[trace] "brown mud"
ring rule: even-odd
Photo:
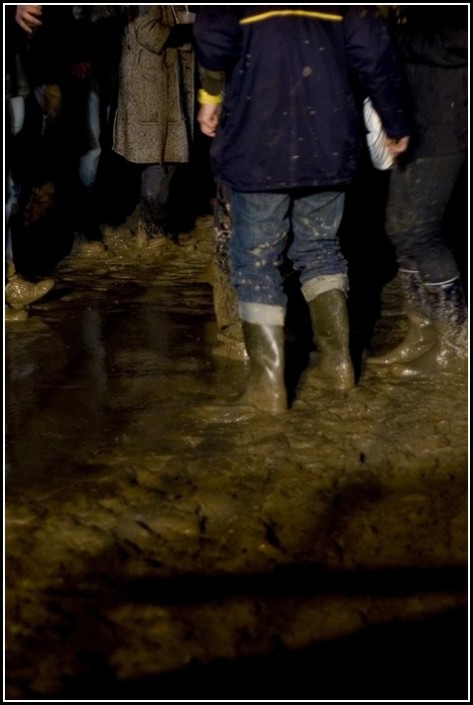
[[[31,306],[28,320],[7,325],[5,363],[6,451],[6,633],[6,699],[146,699],[150,700],[209,699],[463,699],[467,694],[468,389],[466,376],[443,373],[434,378],[405,380],[363,365],[358,386],[346,394],[294,384],[292,409],[281,416],[264,415],[229,403],[242,386],[246,363],[212,354],[218,340],[207,268],[213,251],[212,219],[205,216],[179,245],[168,241],[137,241],[129,224],[106,232],[103,244],[81,244],[55,268],[56,287],[43,301]],[[382,315],[373,334],[372,351],[385,350],[402,338],[404,327],[395,280],[384,290]]]

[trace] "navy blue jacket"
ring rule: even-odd
[[[281,5],[223,6],[201,6],[195,26],[196,51],[200,66],[213,71],[226,70],[225,93],[220,126],[211,148],[212,165],[218,178],[233,189],[250,192],[284,190],[296,187],[326,187],[350,183],[355,171],[362,133],[359,108],[355,98],[355,80],[365,95],[370,95],[389,135],[396,138],[409,134],[399,68],[385,22],[373,7],[322,5],[285,6]]]

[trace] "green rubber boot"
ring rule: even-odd
[[[426,285],[426,289],[432,314],[433,326],[436,333],[436,339],[433,345],[423,354],[412,360],[394,365],[391,371],[398,377],[410,377],[419,376],[432,377],[441,371],[467,374],[468,356],[468,334],[466,301],[460,279],[454,279],[443,283]]]
[[[336,390],[350,390],[355,384],[355,376],[349,348],[349,324],[345,293],[339,289],[332,289],[319,295],[314,299],[308,302],[312,324],[314,340],[317,351],[315,363],[310,365],[305,382],[310,385],[317,385],[321,382],[330,384]]]
[[[259,410],[274,413],[283,413],[288,407],[287,392],[284,381],[284,326],[256,324],[243,321],[244,340],[250,363],[250,371],[245,390],[238,400],[239,404],[253,406]]]

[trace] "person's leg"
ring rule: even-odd
[[[414,238],[412,234],[416,228],[416,202],[424,196],[423,174],[416,174],[411,164],[393,169],[390,175],[389,191],[386,212],[386,233],[395,249],[398,270],[397,275],[403,299],[403,308],[408,320],[407,334],[400,344],[380,355],[370,356],[365,360],[368,364],[386,366],[413,359],[427,351],[435,342],[436,335],[432,325],[424,283],[421,275],[414,245]]]
[[[233,219],[233,235],[230,247],[232,263],[232,279],[237,292],[240,315],[242,319],[252,323],[267,323],[271,325],[284,325],[286,309],[286,296],[283,290],[283,283],[279,269],[283,262],[283,254],[290,226],[290,216],[291,200],[289,194],[279,193],[251,193],[233,192],[232,197]]]
[[[292,217],[293,241],[287,254],[300,274],[302,290],[306,300],[310,301],[324,289],[336,288],[346,292],[348,288],[347,263],[342,253],[338,233],[344,209],[344,193],[337,191],[300,191],[294,198]]]
[[[100,140],[100,97],[97,89],[90,85],[88,92],[84,95],[85,107],[85,123],[84,128],[86,132],[86,147],[84,153],[79,157],[78,172],[80,181],[88,193],[91,193],[95,186],[97,175],[101,151]]]
[[[222,343],[212,350],[215,354],[236,359],[243,359],[247,358],[243,336],[242,323],[238,313],[238,303],[235,289],[231,281],[230,240],[232,234],[231,191],[219,181],[216,185],[216,191],[214,205],[214,219],[215,247],[209,269],[213,292],[214,310],[219,330],[218,337]]]
[[[444,237],[443,224],[446,209],[464,160],[462,154],[413,159],[405,168],[391,174],[391,187],[393,194],[389,198],[387,209],[386,231],[394,245],[400,269],[409,269],[412,262],[416,262],[422,281],[427,285],[433,285],[449,281],[459,276],[457,263]]]
[[[12,217],[18,206],[21,187],[19,183],[14,180],[12,168],[15,159],[14,152],[15,137],[19,134],[24,124],[25,116],[25,100],[23,96],[18,96],[7,100],[5,107],[5,150],[6,184],[5,223],[6,224],[5,243],[5,251],[7,276],[11,276],[15,271],[13,260],[13,249],[12,244],[11,221]]]
[[[233,221],[233,236],[231,242],[232,276],[236,288],[240,315],[242,319],[245,344],[250,363],[250,373],[246,389],[239,403],[252,405],[261,410],[278,413],[287,410],[287,393],[284,380],[284,329],[286,306],[286,298],[279,268],[282,263],[289,227],[291,200],[289,194],[271,193],[250,193],[232,192]]]
[[[6,108],[6,172],[5,237],[5,259],[6,269],[5,276],[6,282],[4,292],[6,307],[4,316],[7,322],[24,320],[28,315],[25,307],[46,295],[53,288],[55,281],[50,277],[37,282],[31,282],[25,279],[17,272],[14,257],[12,221],[17,214],[20,203],[22,184],[14,179],[13,174],[16,174],[18,179],[22,171],[17,169],[17,151],[13,146],[15,139],[21,132],[25,124],[26,110],[25,97],[16,97],[7,101]]]
[[[437,348],[439,343],[439,323],[445,330],[448,326],[450,337],[455,337],[467,315],[457,263],[444,238],[443,222],[447,206],[463,162],[462,154],[413,159],[405,168],[392,172],[386,220],[386,230],[396,250],[400,278],[406,300],[406,311],[409,323],[407,337],[393,350],[369,361],[376,364],[399,364],[409,363]]]
[[[175,173],[177,164],[152,164],[144,167],[142,174],[141,187],[141,196],[142,222],[149,237],[162,237],[167,235],[168,223],[168,208],[169,194],[171,181]]]
[[[301,192],[294,198],[292,218],[294,239],[288,253],[289,258],[293,261],[295,269],[301,273],[302,292],[308,304],[313,328],[314,343],[318,352],[315,365],[311,366],[305,380],[306,384],[317,384],[324,380],[335,388],[343,390],[350,389],[354,384],[354,374],[349,345],[349,324],[346,300],[348,287],[347,264],[341,252],[338,234],[344,206],[344,194],[340,192],[319,191],[315,192]]]
[[[68,106],[69,114],[76,109],[77,115],[71,115],[69,119],[70,124],[69,129],[78,131],[78,143],[79,149],[71,166],[71,174],[72,190],[78,194],[74,200],[75,212],[75,228],[78,239],[93,243],[102,241],[102,235],[100,227],[100,203],[97,191],[97,178],[102,151],[101,147],[100,96],[94,78],[89,78],[72,88],[73,95]]]
[[[453,254],[446,243],[443,226],[447,206],[464,162],[463,154],[455,154],[416,160],[413,165],[416,178],[424,187],[423,195],[416,198],[416,222],[414,230],[413,250],[424,286],[427,302],[437,335],[435,346],[423,355],[418,365],[407,370],[405,374],[414,374],[456,365],[455,357],[460,357],[459,364],[463,367],[466,337],[463,328],[467,318],[466,303],[461,281],[459,269]]]

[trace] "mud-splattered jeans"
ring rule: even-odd
[[[347,291],[347,266],[340,249],[338,231],[344,208],[344,194],[340,192],[302,189],[283,193],[264,192],[256,193],[232,192],[233,232],[230,246],[233,272],[233,283],[237,291],[240,317],[249,322],[282,325],[285,317],[286,301],[280,269],[288,242],[288,235],[292,231],[292,237],[286,254],[300,274],[302,291],[306,299],[310,300],[327,289],[339,288]]]
[[[390,184],[386,218],[386,231],[395,248],[399,269],[419,272],[422,279],[427,285],[450,281],[459,277],[459,271],[454,257],[445,240],[443,230],[443,222],[445,211],[464,162],[464,156],[459,154],[431,157],[421,157],[414,159],[403,168],[394,169],[390,176]]]

